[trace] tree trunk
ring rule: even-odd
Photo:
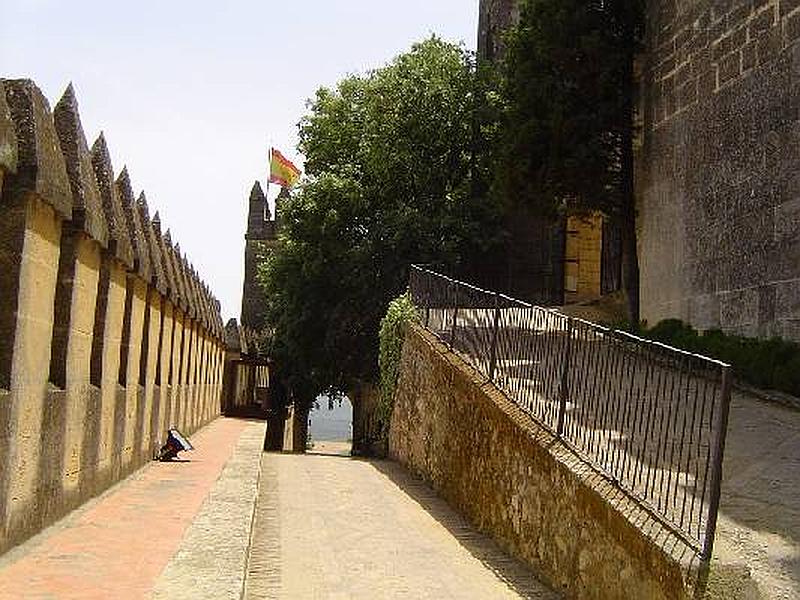
[[[633,41],[631,40],[630,52],[626,58],[625,75],[623,86],[623,96],[622,153],[621,192],[622,198],[620,216],[622,251],[622,283],[626,296],[629,322],[632,328],[638,328],[640,321],[639,290],[639,267],[637,246],[636,203],[634,181],[634,158],[633,149],[634,127],[634,97],[635,87]]]
[[[284,436],[287,411],[287,391],[285,386],[276,375],[269,378],[269,385],[266,406],[267,430],[264,449],[267,451],[272,451],[279,452],[284,450]]]
[[[376,386],[370,383],[363,382],[353,386],[348,395],[353,407],[353,429],[352,452],[353,456],[363,456],[382,457],[386,455],[386,443],[381,434],[381,425],[377,417],[377,413],[379,392]]]
[[[310,408],[310,404],[306,402],[296,400],[294,405],[293,422],[292,421],[293,433],[292,437],[293,443],[292,451],[295,453],[305,453],[307,448],[308,438],[308,425]]]

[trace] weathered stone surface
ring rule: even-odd
[[[149,251],[152,282],[155,288],[163,295],[167,295],[168,284],[161,247],[157,235],[160,237],[160,232],[157,234],[154,228],[154,224],[149,215],[149,209],[145,193],[142,191],[136,201],[136,207],[138,211],[140,221],[142,226],[147,247]]]
[[[714,326],[715,301],[719,304],[719,324],[729,332],[768,336],[781,329],[775,307],[775,284],[800,278],[800,180],[797,176],[796,159],[800,144],[800,43],[789,33],[791,19],[800,16],[796,10],[764,2],[746,3],[683,0],[649,4],[647,53],[643,62],[643,129],[637,159],[637,185],[640,191],[639,208],[642,316],[652,323],[667,317],[687,318],[700,328]],[[692,84],[698,91],[686,103],[676,103],[672,97],[676,88]]]
[[[196,306],[189,269],[189,265],[185,255],[181,250],[180,245],[176,243],[176,256],[183,283],[183,287],[187,306],[186,311],[188,316],[194,320],[196,317]]]
[[[132,243],[129,234],[124,210],[120,201],[114,181],[115,177],[106,141],[102,132],[93,145],[91,151],[92,163],[101,198],[109,235],[109,249],[115,257],[129,268],[133,268],[134,260]]]
[[[4,173],[15,173],[17,168],[17,143],[14,124],[11,118],[10,110],[6,101],[5,91],[2,80],[0,80],[0,178],[2,178]],[[0,179],[0,192],[2,192],[2,179]]]
[[[473,370],[426,331],[413,324],[406,333],[389,436],[390,456],[430,482],[439,495],[482,531],[491,535],[503,549],[530,565],[536,574],[567,597],[579,599],[622,598],[658,600],[694,598],[691,582],[697,573],[687,562],[686,548],[642,509],[584,463],[495,388],[476,378]]]
[[[78,105],[72,84],[70,84],[55,107],[53,113],[55,125],[64,159],[72,193],[73,213],[72,221],[75,227],[84,231],[102,246],[107,248],[109,233],[87,143],[79,115]]]
[[[176,248],[172,245],[171,233],[169,228],[163,236],[165,255],[169,263],[175,286],[175,291],[174,300],[177,307],[184,311],[187,309],[187,302],[183,276],[177,256]]]
[[[168,295],[173,305],[177,306],[179,302],[179,295],[171,258],[168,247],[167,236],[162,234],[161,223],[159,213],[155,212],[152,222],[153,230],[156,236],[156,241],[159,247],[163,270],[168,288]]]
[[[225,339],[226,349],[230,352],[241,352],[244,345],[241,338],[241,332],[237,320],[231,317],[225,327]]]
[[[203,284],[193,266],[191,267],[198,307],[199,319],[206,331],[210,329],[210,314],[208,309],[208,305]]]
[[[17,165],[16,173],[4,181],[4,188],[12,193],[34,192],[53,207],[62,218],[69,220],[72,216],[72,197],[69,181],[49,105],[46,99],[36,85],[31,80],[22,79],[18,80],[2,80],[7,103],[14,124],[17,147],[16,157]]]
[[[124,167],[114,183],[115,187],[125,215],[125,221],[132,244],[134,260],[134,270],[145,282],[150,283],[152,278],[150,260],[150,254],[139,211],[137,207],[127,167]]]
[[[257,180],[252,187],[249,199],[248,224],[247,226],[246,239],[263,239],[264,231],[265,222],[270,220],[270,214],[267,199],[260,184]]]
[[[195,283],[193,266],[189,262],[187,257],[184,253],[182,256],[183,267],[186,278],[187,288],[190,306],[190,315],[194,320],[199,322],[200,320],[199,300],[197,294]]]

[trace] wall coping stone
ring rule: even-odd
[[[166,267],[161,247],[156,236],[158,235],[155,230],[154,221],[151,221],[149,214],[149,209],[145,193],[142,191],[136,201],[136,206],[142,226],[146,244],[150,257],[150,263],[153,286],[158,290],[161,295],[166,296],[169,287],[165,271]]]
[[[102,206],[102,200],[93,169],[91,157],[79,114],[78,103],[71,82],[53,110],[54,122],[65,164],[72,194],[72,223],[78,229],[83,231],[104,248],[108,248],[109,232]]]
[[[134,267],[134,256],[123,207],[120,201],[114,181],[114,173],[107,144],[103,133],[100,134],[91,149],[92,163],[101,198],[109,234],[109,249],[116,258],[122,262],[130,269]]]
[[[10,177],[4,185],[12,193],[33,192],[53,207],[62,218],[68,220],[72,218],[72,193],[49,104],[47,100],[34,82],[28,79],[7,80],[2,80],[5,92],[5,98],[14,125],[17,144],[16,159],[16,173]]]
[[[147,284],[152,281],[150,257],[139,212],[137,208],[135,199],[127,166],[124,166],[114,184],[125,215],[125,221],[132,244],[134,263],[133,269]]]

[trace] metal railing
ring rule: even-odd
[[[410,294],[424,326],[466,359],[522,409],[547,428],[693,548],[704,560],[711,557],[719,504],[723,457],[731,390],[730,365],[530,304],[459,281],[415,265],[410,274]]]

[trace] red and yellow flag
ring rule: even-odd
[[[299,180],[301,172],[293,163],[286,158],[277,150],[273,148],[270,154],[270,175],[269,182],[277,184],[284,188],[290,188]]]

